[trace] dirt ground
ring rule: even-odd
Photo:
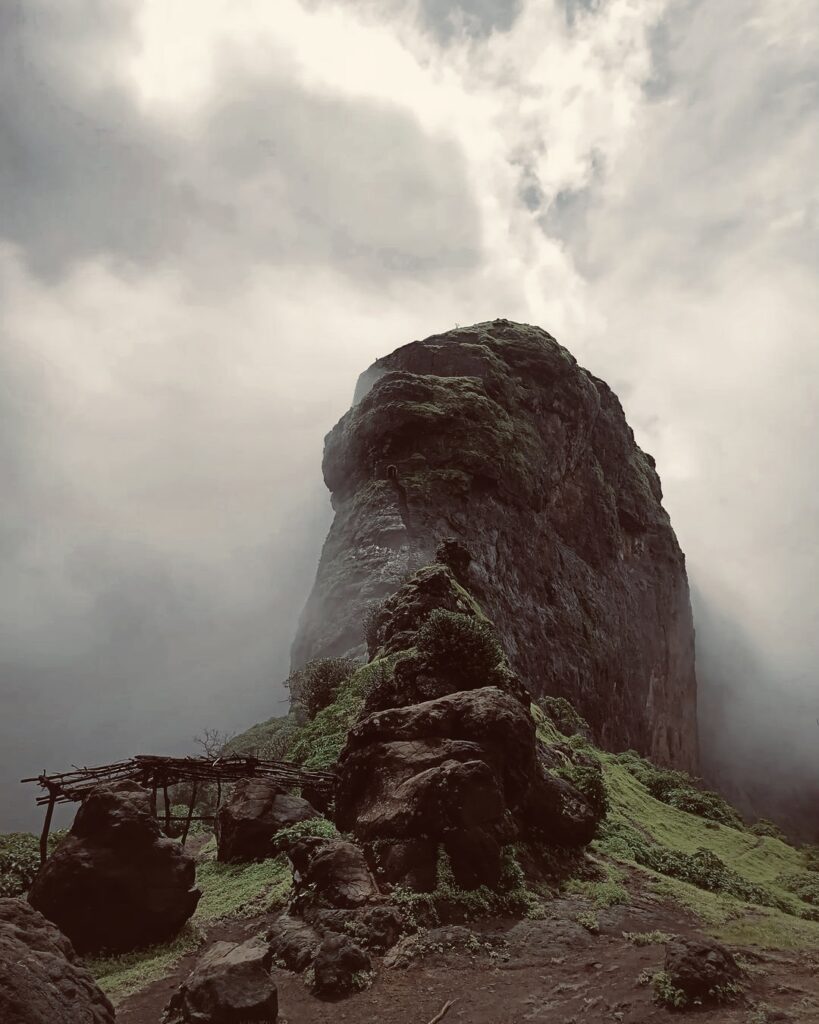
[[[601,932],[595,936],[575,922],[576,915],[591,908],[580,900],[556,900],[545,920],[491,921],[469,926],[474,934],[465,944],[466,928],[439,929],[409,942],[405,966],[389,966],[378,960],[375,979],[370,989],[336,1003],[321,1002],[309,994],[300,977],[278,969],[273,972],[279,990],[280,1024],[371,1024],[429,1024],[448,1000],[456,1001],[445,1017],[447,1024],[599,1024],[655,1024],[691,1015],[701,1024],[819,1024],[819,955],[796,952],[762,952],[732,947],[748,970],[747,993],[736,1005],[693,1010],[691,1014],[672,1013],[654,1002],[652,987],[637,981],[642,972],[662,969],[665,948],[660,944],[639,946],[627,940],[622,933],[659,931],[688,936],[700,934],[694,921],[678,909],[638,895],[629,906],[597,910]],[[116,1017],[121,1024],[159,1024],[164,1006],[202,953],[201,949],[180,962],[171,975],[124,1001]],[[210,929],[207,944],[228,938],[237,941],[264,931],[265,919],[221,924]]]

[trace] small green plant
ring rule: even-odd
[[[623,932],[623,938],[627,941],[636,946],[641,947],[654,944],[665,944],[671,941],[675,936],[670,933],[666,933],[659,930],[655,930],[650,932]]]
[[[341,657],[331,658],[315,659],[291,674],[285,684],[290,691],[292,696],[305,710],[309,719],[313,720],[319,712],[331,704],[342,685],[355,673],[359,666],[353,659]]]
[[[654,973],[651,980],[654,992],[654,998],[656,1002],[671,1009],[681,1009],[687,1005],[688,999],[684,991],[674,986],[669,974],[664,971]]]
[[[339,838],[339,833],[334,823],[324,817],[318,817],[299,822],[278,831],[274,837],[272,846],[275,851],[285,851],[297,841],[306,837],[314,837],[330,839]]]
[[[597,935],[600,930],[600,925],[598,916],[593,911],[585,911],[575,915],[575,921],[592,934]]]
[[[487,621],[471,615],[435,608],[417,633],[416,645],[420,654],[426,657],[433,669],[453,678],[464,680],[488,675],[496,668],[503,658],[502,648],[492,626]]]

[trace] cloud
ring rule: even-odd
[[[378,354],[450,326],[502,316],[542,324],[618,391],[642,443],[655,454],[697,591],[700,646],[711,692],[729,689],[754,721],[773,689],[782,693],[781,737],[803,711],[816,652],[816,477],[803,452],[814,433],[817,191],[816,68],[814,0],[788,0],[773,18],[763,0],[743,0],[739,10],[683,0],[507,3],[299,0],[191,0],[123,2],[0,0],[0,302],[0,458],[6,499],[0,509],[2,700],[14,709],[0,738],[3,824],[32,823],[13,780],[30,769],[124,755],[141,748],[182,750],[203,727],[237,728],[281,710],[289,642],[330,516],[319,475],[322,437],[348,405],[357,374]],[[732,680],[719,617],[747,636],[755,683]]]

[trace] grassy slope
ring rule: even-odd
[[[706,820],[658,801],[623,767],[604,754],[603,760],[606,783],[611,803],[610,818],[631,824],[663,846],[689,854],[703,848],[713,851],[727,864],[749,881],[762,884],[774,892],[791,899],[807,912],[811,908],[777,885],[778,876],[805,871],[805,857],[800,851],[777,839],[758,836]],[[745,903],[728,895],[710,892],[642,868],[654,891],[686,906],[701,918],[705,930],[716,937],[732,943],[781,948],[819,948],[819,922],[804,920],[776,909]]]
[[[628,825],[663,847],[690,855],[703,848],[711,851],[730,867],[750,882],[763,885],[774,893],[790,900],[798,910],[809,912],[812,908],[778,885],[779,876],[806,872],[807,860],[803,852],[776,838],[762,837],[702,818],[659,801],[612,755],[595,751],[601,761],[610,804],[607,820]],[[632,861],[622,861],[643,874],[651,891],[688,908],[701,920],[704,931],[721,940],[736,944],[780,949],[819,948],[819,922],[806,920],[777,909],[744,902],[730,895],[705,890],[689,883],[654,872]],[[545,743],[566,742],[568,738],[560,733],[539,708],[532,706],[539,736]],[[612,858],[604,843],[594,843],[596,851]]]

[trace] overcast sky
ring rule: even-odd
[[[241,0],[0,0],[0,657],[0,829],[35,825],[21,775],[146,751],[183,752],[203,727],[235,730],[285,710],[282,688],[295,621],[309,589],[330,513],[320,474],[321,439],[348,405],[357,375],[372,359],[412,339],[470,322],[503,317],[542,325],[618,392],[642,445],[655,456],[696,593],[702,674],[711,695],[733,689],[736,710],[719,727],[748,732],[761,719],[794,765],[819,747],[816,665],[819,598],[817,427],[819,271],[819,0]]]

